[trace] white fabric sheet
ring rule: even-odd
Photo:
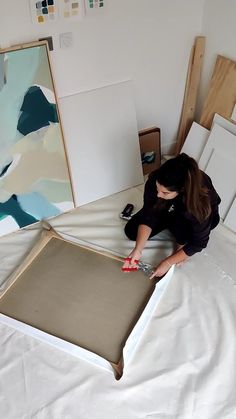
[[[236,419],[236,262],[236,237],[231,231],[220,225],[213,231],[207,249],[191,258],[184,264],[175,268],[174,274],[152,316],[121,380],[115,381],[113,375],[106,371],[61,351],[0,323],[0,417],[6,419],[89,419]],[[135,203],[137,210],[142,204],[142,188],[135,188],[101,200],[54,219],[52,223],[55,229],[66,236],[121,255],[127,255],[133,246],[125,237],[123,231],[124,222],[117,217],[127,202]],[[0,275],[0,282],[4,288],[3,283],[35,242],[40,234],[40,224],[0,239],[1,258]],[[161,240],[155,239],[149,242],[142,259],[152,264],[172,251],[173,243],[163,235]]]

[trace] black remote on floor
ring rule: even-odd
[[[120,214],[120,218],[127,220],[130,220],[133,214],[132,214],[134,209],[134,205],[129,203],[124,207],[124,208],[122,212]]]

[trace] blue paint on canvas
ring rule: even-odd
[[[31,193],[23,195],[19,195],[17,198],[20,205],[22,209],[33,216],[38,219],[43,219],[49,217],[55,216],[60,214],[60,210],[54,205],[50,203],[47,199],[40,194],[36,192]]]

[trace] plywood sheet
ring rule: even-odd
[[[141,272],[136,272],[131,275],[121,272],[122,262],[55,237],[52,237],[32,261],[19,275],[11,286],[0,299],[0,313],[13,318],[59,338],[79,346],[97,354],[117,366],[122,358],[123,348],[128,337],[146,305],[155,287],[155,282],[151,281]]]
[[[219,212],[222,219],[224,219],[231,206],[235,196],[236,192],[236,181],[235,183],[236,175],[236,170],[235,161],[227,156],[221,153],[217,150],[213,150],[211,157],[205,171],[211,178],[215,188],[221,198],[221,204],[220,202]]]
[[[209,136],[209,130],[206,129],[200,125],[195,122],[194,121],[186,139],[182,149],[181,152],[185,153],[192,157],[198,162],[206,143]]]
[[[226,118],[231,118],[232,113],[234,106],[236,102],[236,61],[231,60],[222,56],[218,55],[212,77],[210,82],[210,86],[203,108],[200,120],[200,124],[204,126],[205,128],[210,129],[215,112]]]
[[[232,134],[220,126],[215,124],[212,129],[203,152],[199,161],[199,167],[204,171],[206,167],[213,151],[215,149],[223,154],[231,156],[236,156],[236,136]]]
[[[59,100],[64,129],[67,142],[75,194],[76,207],[88,203],[143,183],[143,177],[139,146],[138,132],[134,102],[132,96],[132,87],[130,82],[124,82],[62,98]]]

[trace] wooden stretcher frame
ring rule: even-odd
[[[40,253],[42,251],[52,238],[58,239],[74,245],[86,250],[89,252],[94,252],[106,257],[114,259],[120,262],[123,262],[123,259],[114,255],[108,253],[100,252],[94,249],[85,246],[81,246],[80,244],[66,240],[58,234],[52,229],[48,230],[44,230],[42,236],[41,240],[36,244],[25,260],[11,276],[9,277],[7,286],[0,296],[0,304],[2,299],[6,294],[13,286],[20,277],[34,261]],[[122,377],[124,365],[123,352],[117,364],[108,360],[105,361],[109,362],[114,372],[115,377],[118,381]],[[139,319],[143,311],[155,288],[156,280],[153,280],[150,287],[151,291],[149,297],[145,299],[144,306],[140,313],[137,313],[136,324]],[[91,349],[83,348],[86,350],[91,351]],[[148,280],[147,277],[143,279]],[[133,327],[136,325],[134,323]]]

